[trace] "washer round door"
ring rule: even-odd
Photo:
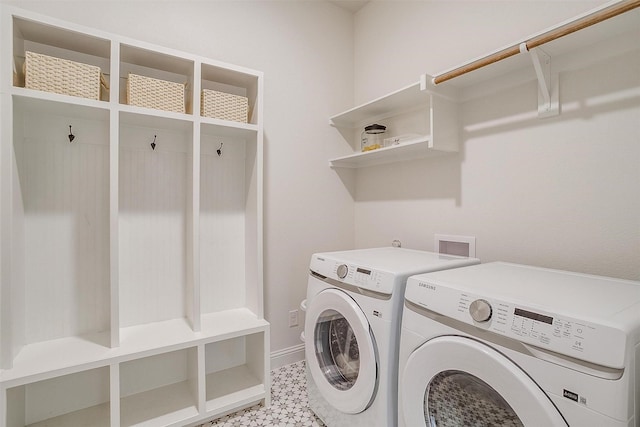
[[[333,408],[348,414],[357,414],[367,409],[373,400],[377,389],[377,362],[374,341],[368,321],[365,315],[353,298],[344,292],[334,289],[326,289],[314,296],[307,309],[305,324],[305,347],[307,363],[315,384],[321,394]]]
[[[401,375],[402,405],[401,411],[407,426],[436,427],[451,427],[464,425],[517,427],[530,426],[568,427],[566,422],[550,399],[526,373],[505,356],[487,345],[473,339],[456,336],[444,336],[429,340],[411,354]]]

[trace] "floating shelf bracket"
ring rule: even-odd
[[[555,116],[559,114],[559,94],[558,73],[551,74],[551,57],[539,47],[528,49],[525,42],[520,45],[520,52],[529,54],[532,60],[538,82],[538,116],[542,118],[545,117]]]

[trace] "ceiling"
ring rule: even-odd
[[[328,0],[332,3],[342,8],[350,11],[354,13],[358,11],[365,5],[370,1],[368,0]]]

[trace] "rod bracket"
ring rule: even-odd
[[[535,71],[538,82],[538,116],[542,118],[547,117],[555,116],[559,114],[559,90],[558,73],[551,73],[551,57],[538,46],[537,48],[527,49],[531,58]],[[520,46],[521,53],[524,47]]]

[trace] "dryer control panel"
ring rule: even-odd
[[[372,269],[368,267],[320,256],[313,256],[310,268],[314,272],[328,278],[363,289],[386,294],[392,294],[394,289],[394,282],[395,278],[393,274],[386,272]]]
[[[587,320],[548,312],[542,309],[531,307],[520,302],[491,297],[451,287],[446,284],[412,277],[408,280],[405,298],[409,301],[434,312],[516,340],[589,362],[618,369],[623,368],[626,345],[626,337],[623,331],[607,325],[595,324]]]

